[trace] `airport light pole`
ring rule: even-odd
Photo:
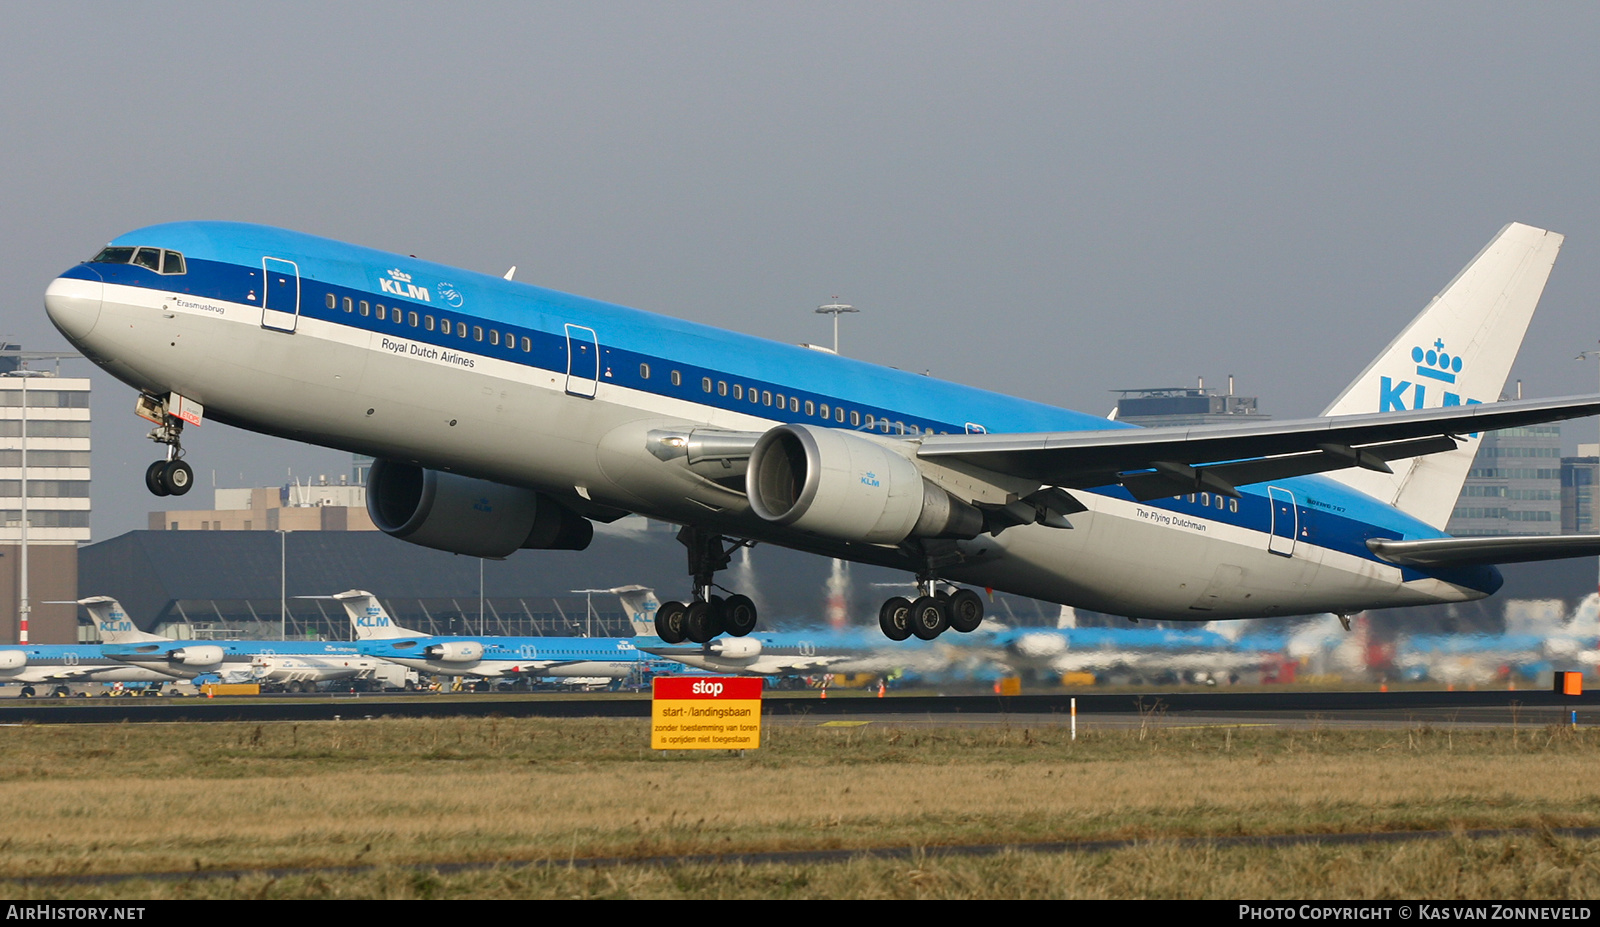
[[[586,614],[585,637],[593,637],[593,619],[592,594],[597,593],[612,593],[613,589],[579,589],[569,591],[576,594],[580,593],[586,595]]]
[[[1596,503],[1600,501],[1597,497],[1600,493],[1600,482],[1590,482],[1590,515],[1591,527],[1600,530],[1600,519],[1597,519]],[[1600,350],[1581,351],[1576,357],[1577,361],[1583,361],[1593,358],[1600,358]],[[1600,567],[1597,567],[1597,595],[1600,595]],[[1600,467],[1596,467],[1595,476],[1600,477]],[[1600,454],[1600,445],[1597,445],[1597,454]]]
[[[31,607],[29,599],[28,524],[29,520],[28,511],[27,419],[28,407],[27,400],[28,377],[24,374],[21,378],[20,443],[20,541],[19,562],[20,572],[19,585],[18,640],[20,644],[29,644],[29,622]]]
[[[280,640],[287,640],[286,571],[286,530],[281,528],[277,530],[280,536]]]
[[[818,307],[815,311],[818,314],[825,314],[833,316],[833,352],[837,355],[839,351],[839,316],[844,313],[857,313],[861,311],[850,305],[836,302]]]

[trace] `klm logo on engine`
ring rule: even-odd
[[[1408,379],[1395,380],[1388,376],[1383,376],[1380,383],[1379,412],[1417,410],[1426,408],[1430,393],[1428,380],[1454,386],[1463,366],[1462,358],[1448,354],[1443,339],[1437,339],[1431,348],[1413,347],[1411,356],[1416,365],[1415,371],[1416,381]],[[1464,398],[1452,389],[1436,387],[1440,400],[1436,407],[1482,404],[1480,399]]]
[[[472,508],[476,511],[487,513],[493,513],[493,507],[487,497],[480,497],[472,503]]]
[[[428,288],[415,286],[412,282],[412,276],[399,269],[389,269],[386,277],[379,278],[379,286],[383,292],[419,301],[431,302]]]
[[[860,484],[868,486],[878,488],[882,485],[875,473],[869,471],[863,474],[860,479]]]

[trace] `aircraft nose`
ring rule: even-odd
[[[44,300],[47,314],[53,323],[68,339],[76,344],[88,336],[97,323],[101,310],[104,285],[99,275],[87,267],[80,266],[53,281],[47,289]]]

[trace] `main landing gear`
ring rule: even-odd
[[[891,640],[902,641],[913,635],[923,640],[933,640],[948,628],[966,634],[977,629],[983,619],[984,609],[981,597],[970,589],[961,589],[951,592],[937,588],[940,581],[930,575],[918,578],[920,595],[913,600],[897,596],[886,601],[880,609],[879,619],[881,631]]]
[[[139,407],[141,416],[158,421],[157,427],[148,434],[149,439],[167,447],[166,458],[152,463],[146,470],[145,481],[148,491],[157,496],[180,496],[186,494],[192,487],[194,479],[192,468],[182,459],[181,435],[184,421],[166,413],[165,403],[149,402],[147,397],[141,396]],[[155,419],[150,412],[160,417]]]
[[[704,644],[723,632],[736,637],[746,636],[754,630],[758,619],[757,609],[749,597],[733,593],[725,598],[711,593],[715,573],[727,567],[734,552],[743,547],[752,546],[753,542],[728,538],[716,533],[693,527],[683,527],[676,538],[687,548],[690,574],[693,578],[693,600],[687,604],[675,601],[663,603],[656,612],[656,634],[669,645],[687,641]]]

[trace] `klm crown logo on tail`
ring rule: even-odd
[[[1379,385],[1379,412],[1417,410],[1427,407],[1428,385],[1421,380],[1427,379],[1454,386],[1464,367],[1462,356],[1447,353],[1444,339],[1435,339],[1433,346],[1427,349],[1416,346],[1411,349],[1411,358],[1414,363],[1417,382],[1403,379],[1396,382],[1389,376],[1382,376]],[[1480,399],[1464,398],[1456,391],[1440,388],[1437,394],[1442,396],[1441,407],[1482,404]],[[1411,404],[1406,404],[1409,391]]]
[[[354,625],[359,628],[370,629],[389,628],[391,624],[390,620],[382,609],[374,604],[367,607],[364,615],[354,617]]]

